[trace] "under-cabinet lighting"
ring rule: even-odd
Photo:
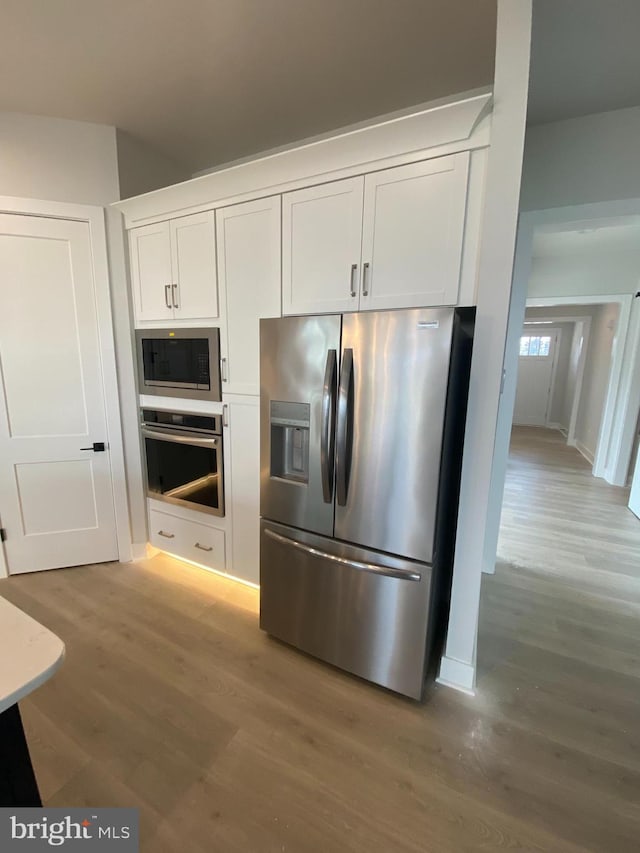
[[[544,320],[525,320],[523,325],[548,325],[552,324],[558,321]]]
[[[157,549],[161,552],[181,562],[183,562],[195,567],[214,574],[224,579],[232,581],[254,589],[259,590],[260,588],[259,584],[254,583],[238,577],[188,559],[168,551]]]

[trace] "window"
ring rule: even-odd
[[[549,357],[551,336],[527,336],[520,337],[520,346],[519,353],[520,357]]]

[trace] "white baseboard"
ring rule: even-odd
[[[565,429],[559,422],[548,422],[546,425],[547,428],[556,430],[561,431]]]
[[[136,561],[145,559],[154,555],[149,553],[150,546],[148,543],[132,543],[132,560]],[[157,549],[154,549],[154,552],[157,552]]]
[[[470,695],[475,695],[475,667],[458,660],[450,658],[445,655],[441,660],[440,674],[436,680],[439,683]]]
[[[574,445],[584,458],[592,465],[594,464],[594,453],[581,442],[578,440],[576,440]]]

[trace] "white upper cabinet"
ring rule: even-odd
[[[170,321],[173,317],[173,308],[171,298],[172,272],[171,267],[170,232],[168,221],[133,229],[129,234],[131,253],[131,272],[136,323],[161,320]]]
[[[288,193],[283,196],[283,309],[285,314],[318,313],[456,304],[458,298],[470,155],[464,152],[368,174],[364,176]]]
[[[357,310],[360,273],[362,210],[364,186],[364,177],[355,177],[283,194],[283,314],[327,313]]]
[[[222,387],[224,393],[258,395],[259,389],[259,318],[281,316],[281,208],[280,195],[219,209],[216,213],[218,257],[218,273],[222,297],[226,300],[227,331],[226,340],[222,342]]]
[[[453,305],[457,304],[464,230],[469,163],[468,151],[366,175],[365,182],[360,310],[418,307],[433,305]]]
[[[219,315],[215,252],[215,221],[213,212],[203,212],[130,230],[131,273],[136,326],[179,321],[198,322],[217,319]]]
[[[219,317],[217,280],[216,273],[215,226],[213,212],[205,212],[170,220],[172,264],[174,289],[174,297],[175,319],[198,320]]]

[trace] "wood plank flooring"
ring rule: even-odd
[[[318,853],[369,851],[456,853],[499,850],[626,853],[640,846],[640,523],[625,508],[625,494],[593,479],[579,456],[546,431],[515,431],[497,573],[483,580],[477,695],[472,698],[438,685],[422,706],[356,680],[265,637],[257,627],[257,592],[163,556],[134,565],[111,564],[14,577],[0,584],[0,592],[60,635],[67,645],[67,658],[60,672],[21,706],[45,804],[140,807],[144,853],[218,851]]]

